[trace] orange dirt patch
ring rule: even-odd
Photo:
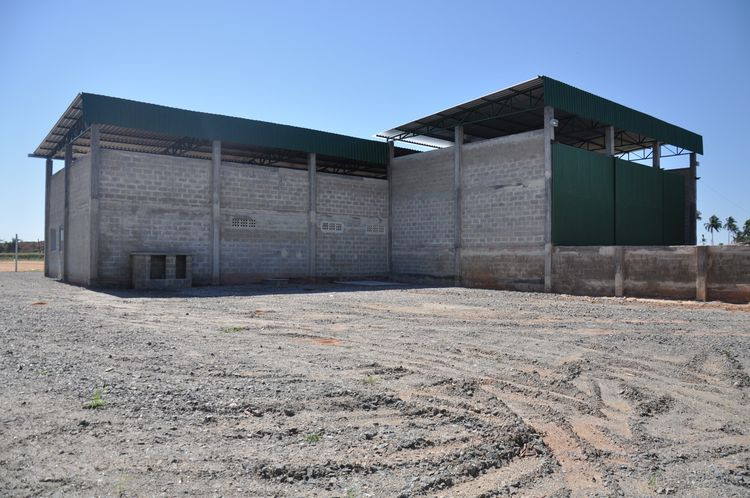
[[[44,271],[44,261],[40,261],[18,260],[18,272],[39,271]],[[15,262],[11,260],[12,261],[3,260],[5,261],[0,261],[0,272],[15,272]]]
[[[333,338],[313,338],[315,339],[311,339],[311,341],[317,344],[325,345],[336,346],[341,344],[341,341],[337,339]]]
[[[32,306],[36,306],[45,305],[48,303],[43,301],[42,301],[32,302]]]

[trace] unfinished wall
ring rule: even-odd
[[[461,280],[465,285],[520,290],[544,290],[544,238],[545,216],[544,157],[543,129],[464,145],[461,152],[462,194]]]
[[[710,247],[680,246],[619,246],[622,255],[621,270],[624,296],[682,299],[695,299],[697,295],[696,289],[704,279],[699,278],[697,250],[707,250],[707,257],[705,276],[707,299],[741,303],[750,302],[750,246],[720,246]],[[553,292],[583,295],[615,295],[616,253],[615,246],[555,246],[553,253]]]
[[[392,159],[391,170],[392,273],[401,278],[422,278],[451,281],[454,273],[453,170],[453,148],[447,148]]]
[[[553,291],[559,293],[598,296],[613,296],[615,292],[615,248],[611,246],[578,246],[572,247],[558,246],[554,248],[552,260],[552,277]]]
[[[695,248],[690,246],[661,247],[657,246],[645,246],[643,247],[626,247],[624,254],[624,286],[626,295],[649,297],[665,297],[687,299],[694,299],[696,287],[696,263]]]
[[[707,299],[712,300],[718,300],[730,302],[750,302],[750,246],[716,246],[708,248],[708,262],[706,275],[707,287]]]
[[[103,285],[128,286],[130,281],[129,254],[133,252],[172,252],[192,255],[194,283],[205,284],[210,283],[210,235],[209,230],[210,216],[209,197],[211,161],[169,156],[109,150],[101,150],[99,270],[99,282]]]
[[[50,190],[50,201],[49,230],[45,237],[46,243],[50,246],[49,257],[49,270],[51,278],[62,279],[62,265],[63,251],[60,242],[60,237],[59,232],[64,223],[65,170],[61,169],[52,176]],[[54,243],[51,239],[52,235],[51,231],[54,231]]]
[[[306,171],[230,163],[224,162],[221,167],[221,283],[243,283],[271,277],[303,277],[307,275],[307,230],[308,184]]]
[[[69,196],[69,225],[67,235],[69,253],[67,259],[68,267],[68,278],[71,283],[88,286],[90,273],[90,214],[91,192],[91,159],[89,154],[75,160],[70,167]]]
[[[387,249],[388,235],[387,206],[388,184],[386,180],[319,173],[317,177],[317,241],[316,266],[318,276],[325,277],[358,276],[382,276],[388,273]],[[341,231],[325,231],[320,228],[325,222],[341,226]]]

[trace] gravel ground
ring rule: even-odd
[[[95,292],[54,282],[34,273],[0,275],[0,495],[13,496],[64,494],[85,495],[423,496],[537,496],[750,495],[750,306],[582,297],[452,288],[322,286],[196,288],[175,293]]]

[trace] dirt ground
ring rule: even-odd
[[[18,272],[39,271],[44,271],[44,260],[18,260]],[[12,260],[0,260],[0,273],[5,272],[15,272],[15,262]]]
[[[96,292],[55,282],[33,273],[0,274],[0,494],[7,496],[53,495],[378,496],[643,496],[661,494],[688,496],[750,496],[750,309],[746,306],[607,298],[593,298],[452,288],[321,286],[198,288],[175,293]]]

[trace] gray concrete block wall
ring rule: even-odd
[[[221,283],[244,283],[274,277],[294,278],[307,276],[307,230],[308,184],[306,171],[223,162],[221,168]],[[255,227],[232,227],[232,218],[252,219]]]
[[[210,280],[210,161],[170,156],[110,150],[101,150],[100,205],[99,281],[102,285],[127,286],[130,281],[129,254],[135,252],[165,252],[191,254],[193,259],[193,281],[198,284],[208,284]]]
[[[67,260],[69,265],[68,278],[71,283],[88,286],[90,273],[90,234],[91,172],[91,159],[89,154],[80,157],[73,162],[70,168],[69,197],[69,226],[67,235],[69,253]]]
[[[461,234],[461,280],[465,285],[520,290],[544,290],[544,238],[545,216],[544,153],[544,130],[538,130],[464,145],[461,152],[462,229]]]
[[[400,278],[409,277],[437,279],[452,279],[454,273],[453,170],[453,148],[447,148],[394,158],[391,165],[392,247],[392,273]]]
[[[383,276],[388,273],[388,219],[388,208],[387,204],[388,184],[386,180],[319,173],[317,177],[318,184],[317,188],[316,259],[317,276],[323,277]],[[342,232],[323,231],[320,226],[325,222],[342,223]]]
[[[59,230],[64,225],[64,182],[65,170],[61,169],[54,174],[51,179],[50,194],[50,209],[49,228],[53,230],[56,240],[54,243],[55,250],[50,250],[49,255],[49,265],[50,277],[58,279],[62,278],[62,265],[63,251],[60,242]],[[53,244],[50,238],[51,234],[48,232],[45,236],[46,243],[52,248]]]

